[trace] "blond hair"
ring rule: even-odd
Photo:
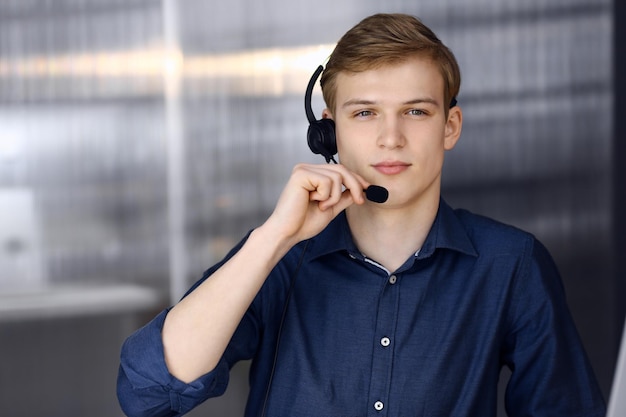
[[[320,81],[326,105],[333,114],[336,109],[336,78],[338,73],[345,72],[355,73],[377,68],[382,66],[401,63],[414,56],[424,56],[429,58],[438,66],[444,82],[444,99],[446,115],[448,110],[448,105],[458,94],[460,87],[461,77],[458,64],[453,54],[438,38],[433,31],[416,18],[405,14],[376,14],[364,19],[351,29],[340,39],[331,55],[323,73]]]

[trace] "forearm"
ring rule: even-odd
[[[364,204],[363,190],[369,184],[340,165],[334,166],[301,164],[295,167],[273,213],[263,225],[251,233],[247,241],[235,255],[170,311],[165,321],[162,333],[165,360],[170,373],[182,381],[189,382],[210,371],[217,365],[243,316],[273,268],[292,246],[319,233],[335,216],[353,203]]]
[[[189,385],[172,377],[167,368],[163,358],[162,329],[168,310],[164,310],[148,323],[130,335],[124,343],[121,350],[120,366],[117,383],[117,395],[124,414],[130,417],[160,417],[179,416],[189,411],[206,399],[222,395],[226,389],[228,381],[228,364],[223,361],[211,372],[196,380],[194,385]]]
[[[291,244],[271,233],[266,225],[253,231],[244,245],[233,257],[172,309],[165,320],[162,333],[165,359],[169,372],[182,381],[190,382],[215,368],[226,348],[241,319],[272,269],[288,250]]]

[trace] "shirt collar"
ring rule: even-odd
[[[437,215],[423,246],[417,254],[417,258],[426,258],[430,256],[439,248],[454,250],[472,256],[478,256],[477,252],[469,237],[463,224],[459,219],[452,208],[441,198]],[[312,239],[308,258],[312,259],[339,251],[345,251],[354,254],[359,252],[353,240],[344,211],[337,216],[322,232]]]

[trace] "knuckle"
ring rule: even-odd
[[[299,163],[295,165],[292,170],[293,173],[300,171],[304,169],[304,163]]]

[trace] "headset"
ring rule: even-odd
[[[337,152],[334,120],[326,118],[317,120],[314,115],[311,104],[312,93],[315,83],[324,68],[321,64],[313,74],[308,84],[305,95],[305,110],[307,118],[310,123],[307,132],[307,142],[309,147],[314,154],[320,154],[325,158],[327,163],[333,162],[336,163],[334,156]]]
[[[307,142],[310,149],[314,154],[320,154],[325,158],[327,163],[333,162],[336,163],[334,156],[337,152],[337,148],[335,130],[335,124],[334,120],[326,118],[317,120],[312,110],[311,102],[313,89],[318,78],[324,69],[321,64],[313,74],[309,81],[306,91],[304,101],[306,115],[309,122],[309,126],[307,132]],[[453,97],[448,107],[453,109],[457,104],[456,97]]]

